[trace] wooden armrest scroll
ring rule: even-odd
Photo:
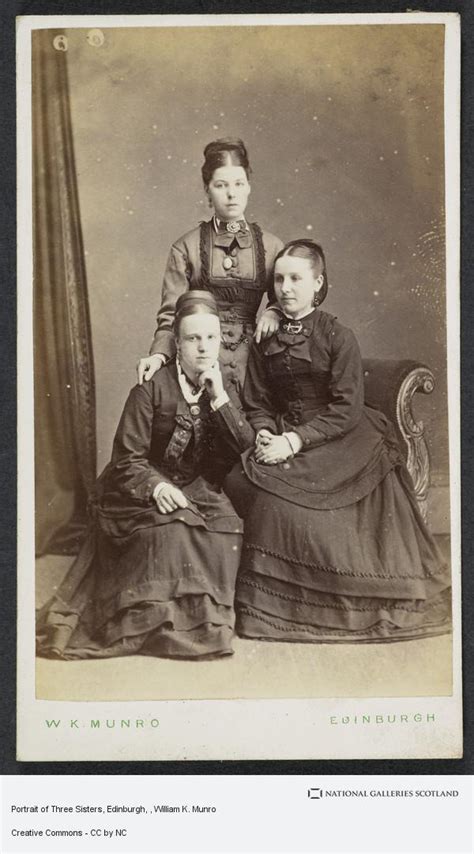
[[[405,452],[407,465],[413,484],[421,513],[426,519],[427,503],[427,494],[429,485],[430,463],[423,422],[416,419],[413,409],[413,397],[420,392],[428,395],[433,391],[435,383],[433,375],[429,368],[414,360],[363,359],[365,395],[366,403],[381,410],[395,425],[401,446]]]
[[[415,393],[420,392],[428,395],[433,391],[435,384],[433,373],[426,367],[419,365],[407,374],[400,387],[397,398],[397,421],[399,429],[407,449],[407,466],[413,482],[415,492],[422,516],[426,521],[427,509],[427,499],[430,477],[430,462],[428,448],[424,437],[425,431],[423,421],[417,421],[414,415],[412,404]]]

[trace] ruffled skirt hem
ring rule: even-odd
[[[152,656],[197,659],[232,654],[232,638],[234,634],[234,613],[233,608],[215,603],[208,595],[200,596],[187,596],[171,602],[145,602],[116,615],[98,630],[93,625],[86,612],[80,616],[51,608],[38,633],[37,651],[40,656],[66,660],[113,657],[139,654]]]
[[[398,622],[396,613],[382,617],[376,612],[373,619],[361,628],[354,628],[350,625],[353,620],[357,623],[358,612],[346,612],[346,626],[339,613],[329,611],[325,616],[325,622],[317,623],[315,615],[311,624],[285,619],[280,615],[265,612],[256,608],[240,604],[237,609],[236,631],[239,636],[253,639],[283,642],[318,643],[376,643],[415,640],[449,633],[451,629],[449,591],[438,600],[428,604],[415,620]]]
[[[450,569],[420,516],[415,499],[402,473],[396,469],[388,474],[373,492],[355,504],[335,510],[317,510],[295,505],[275,495],[268,498],[262,490],[255,494],[246,522],[246,536],[236,593],[237,633],[242,636],[265,640],[330,643],[341,642],[382,642],[414,639],[448,633],[451,629]]]

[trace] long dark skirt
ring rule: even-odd
[[[161,516],[153,506],[144,507],[116,502],[101,506],[81,552],[54,596],[38,615],[38,651],[40,655],[68,659],[98,658],[137,654],[168,657],[198,658],[209,656],[231,654],[235,619],[233,606],[236,575],[242,547],[242,524],[226,496],[213,490],[200,478],[190,487],[183,490],[191,498],[188,509]]]
[[[240,468],[235,467],[225,487],[237,508],[246,509],[244,546],[236,593],[237,631],[241,636],[270,640],[308,642],[374,642],[404,640],[442,634],[450,630],[450,572],[422,519],[405,470],[398,466],[388,473],[374,490],[358,502],[336,509],[322,510],[304,507],[258,488],[247,479]]]

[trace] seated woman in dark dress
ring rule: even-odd
[[[177,355],[148,382],[133,388],[126,403],[114,441],[112,459],[98,481],[94,520],[83,548],[54,597],[39,613],[38,634],[39,655],[70,659],[138,654],[195,658],[231,653],[234,624],[234,591],[241,550],[242,524],[219,485],[241,452],[252,444],[254,435],[243,414],[234,388],[224,389],[219,364],[220,327],[216,304],[210,293],[194,290],[177,300],[175,327]]]
[[[248,417],[257,434],[255,449],[246,451],[226,481],[226,490],[245,523],[244,547],[236,594],[237,628],[240,635],[270,640],[328,642],[405,640],[444,633],[450,626],[450,575],[419,513],[410,478],[391,424],[381,412],[364,405],[363,371],[357,342],[352,332],[332,316],[318,309],[328,290],[324,256],[320,247],[311,241],[299,240],[290,243],[276,256],[274,290],[283,314],[277,334],[252,348],[243,396]]]

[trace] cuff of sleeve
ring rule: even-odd
[[[167,482],[166,481],[162,481],[156,485],[153,491],[152,496],[153,500],[157,501],[156,500],[159,496],[163,489],[167,484]]]
[[[327,436],[323,433],[312,427],[305,426],[303,425],[294,431],[302,441],[302,449],[308,449],[323,444],[327,441]]]
[[[296,455],[301,449],[303,445],[303,440],[297,433],[293,431],[285,432],[283,434],[287,439],[292,451],[293,455]]]
[[[276,304],[271,304],[266,306],[263,313],[267,311],[273,311],[277,313],[278,315],[282,315],[283,313],[279,306]]]
[[[230,399],[227,393],[225,391],[218,396],[215,400],[210,402],[211,409],[215,412],[219,409],[224,405],[230,402]]]
[[[265,429],[274,434],[278,434],[278,430],[275,422],[269,421],[268,419],[260,418],[249,418],[252,427],[257,434],[261,429]]]
[[[154,498],[154,491],[158,484],[163,481],[162,475],[156,474],[158,475],[151,476],[146,483],[142,498],[146,502],[151,502]]]
[[[166,365],[170,359],[170,357],[161,352],[150,352],[148,355],[149,359],[150,358],[154,356],[159,356],[161,359],[161,363],[160,367],[162,367]]]

